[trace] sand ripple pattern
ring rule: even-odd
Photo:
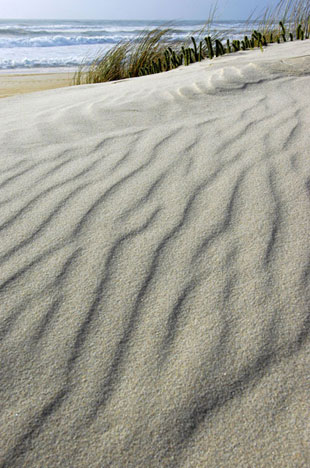
[[[226,68],[181,70],[167,77],[148,77],[123,83],[61,90],[23,98],[17,98],[1,101],[0,246],[0,351],[1,362],[0,463],[1,468],[26,467],[305,467],[310,465],[309,430],[310,239],[310,86],[306,69],[310,60],[296,58],[298,73],[292,74],[292,61],[261,64],[228,64]]]

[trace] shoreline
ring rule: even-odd
[[[23,94],[47,90],[71,86],[74,74],[74,71],[65,71],[61,72],[34,73],[12,73],[0,74],[0,98],[11,97],[18,94]]]

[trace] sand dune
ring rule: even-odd
[[[155,467],[310,467],[310,374],[309,311],[310,277],[310,41],[271,46],[264,51],[243,52],[162,74],[112,83],[59,89],[4,99],[0,102],[1,167],[0,180],[0,296],[1,376],[0,467]]]

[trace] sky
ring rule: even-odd
[[[0,0],[0,18],[33,19],[120,19],[131,20],[135,19],[156,20],[176,20],[189,19],[206,20],[209,16],[210,9],[216,3],[212,0]],[[217,13],[215,17],[219,19],[247,19],[253,11],[260,13],[272,1],[264,0],[219,0],[217,3]]]

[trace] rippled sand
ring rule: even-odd
[[[264,51],[243,52],[162,74],[112,83],[69,88],[4,99],[0,101],[0,338],[0,405],[0,466],[4,468],[47,468],[132,467],[155,468],[310,467],[310,130],[310,41],[271,46]]]

